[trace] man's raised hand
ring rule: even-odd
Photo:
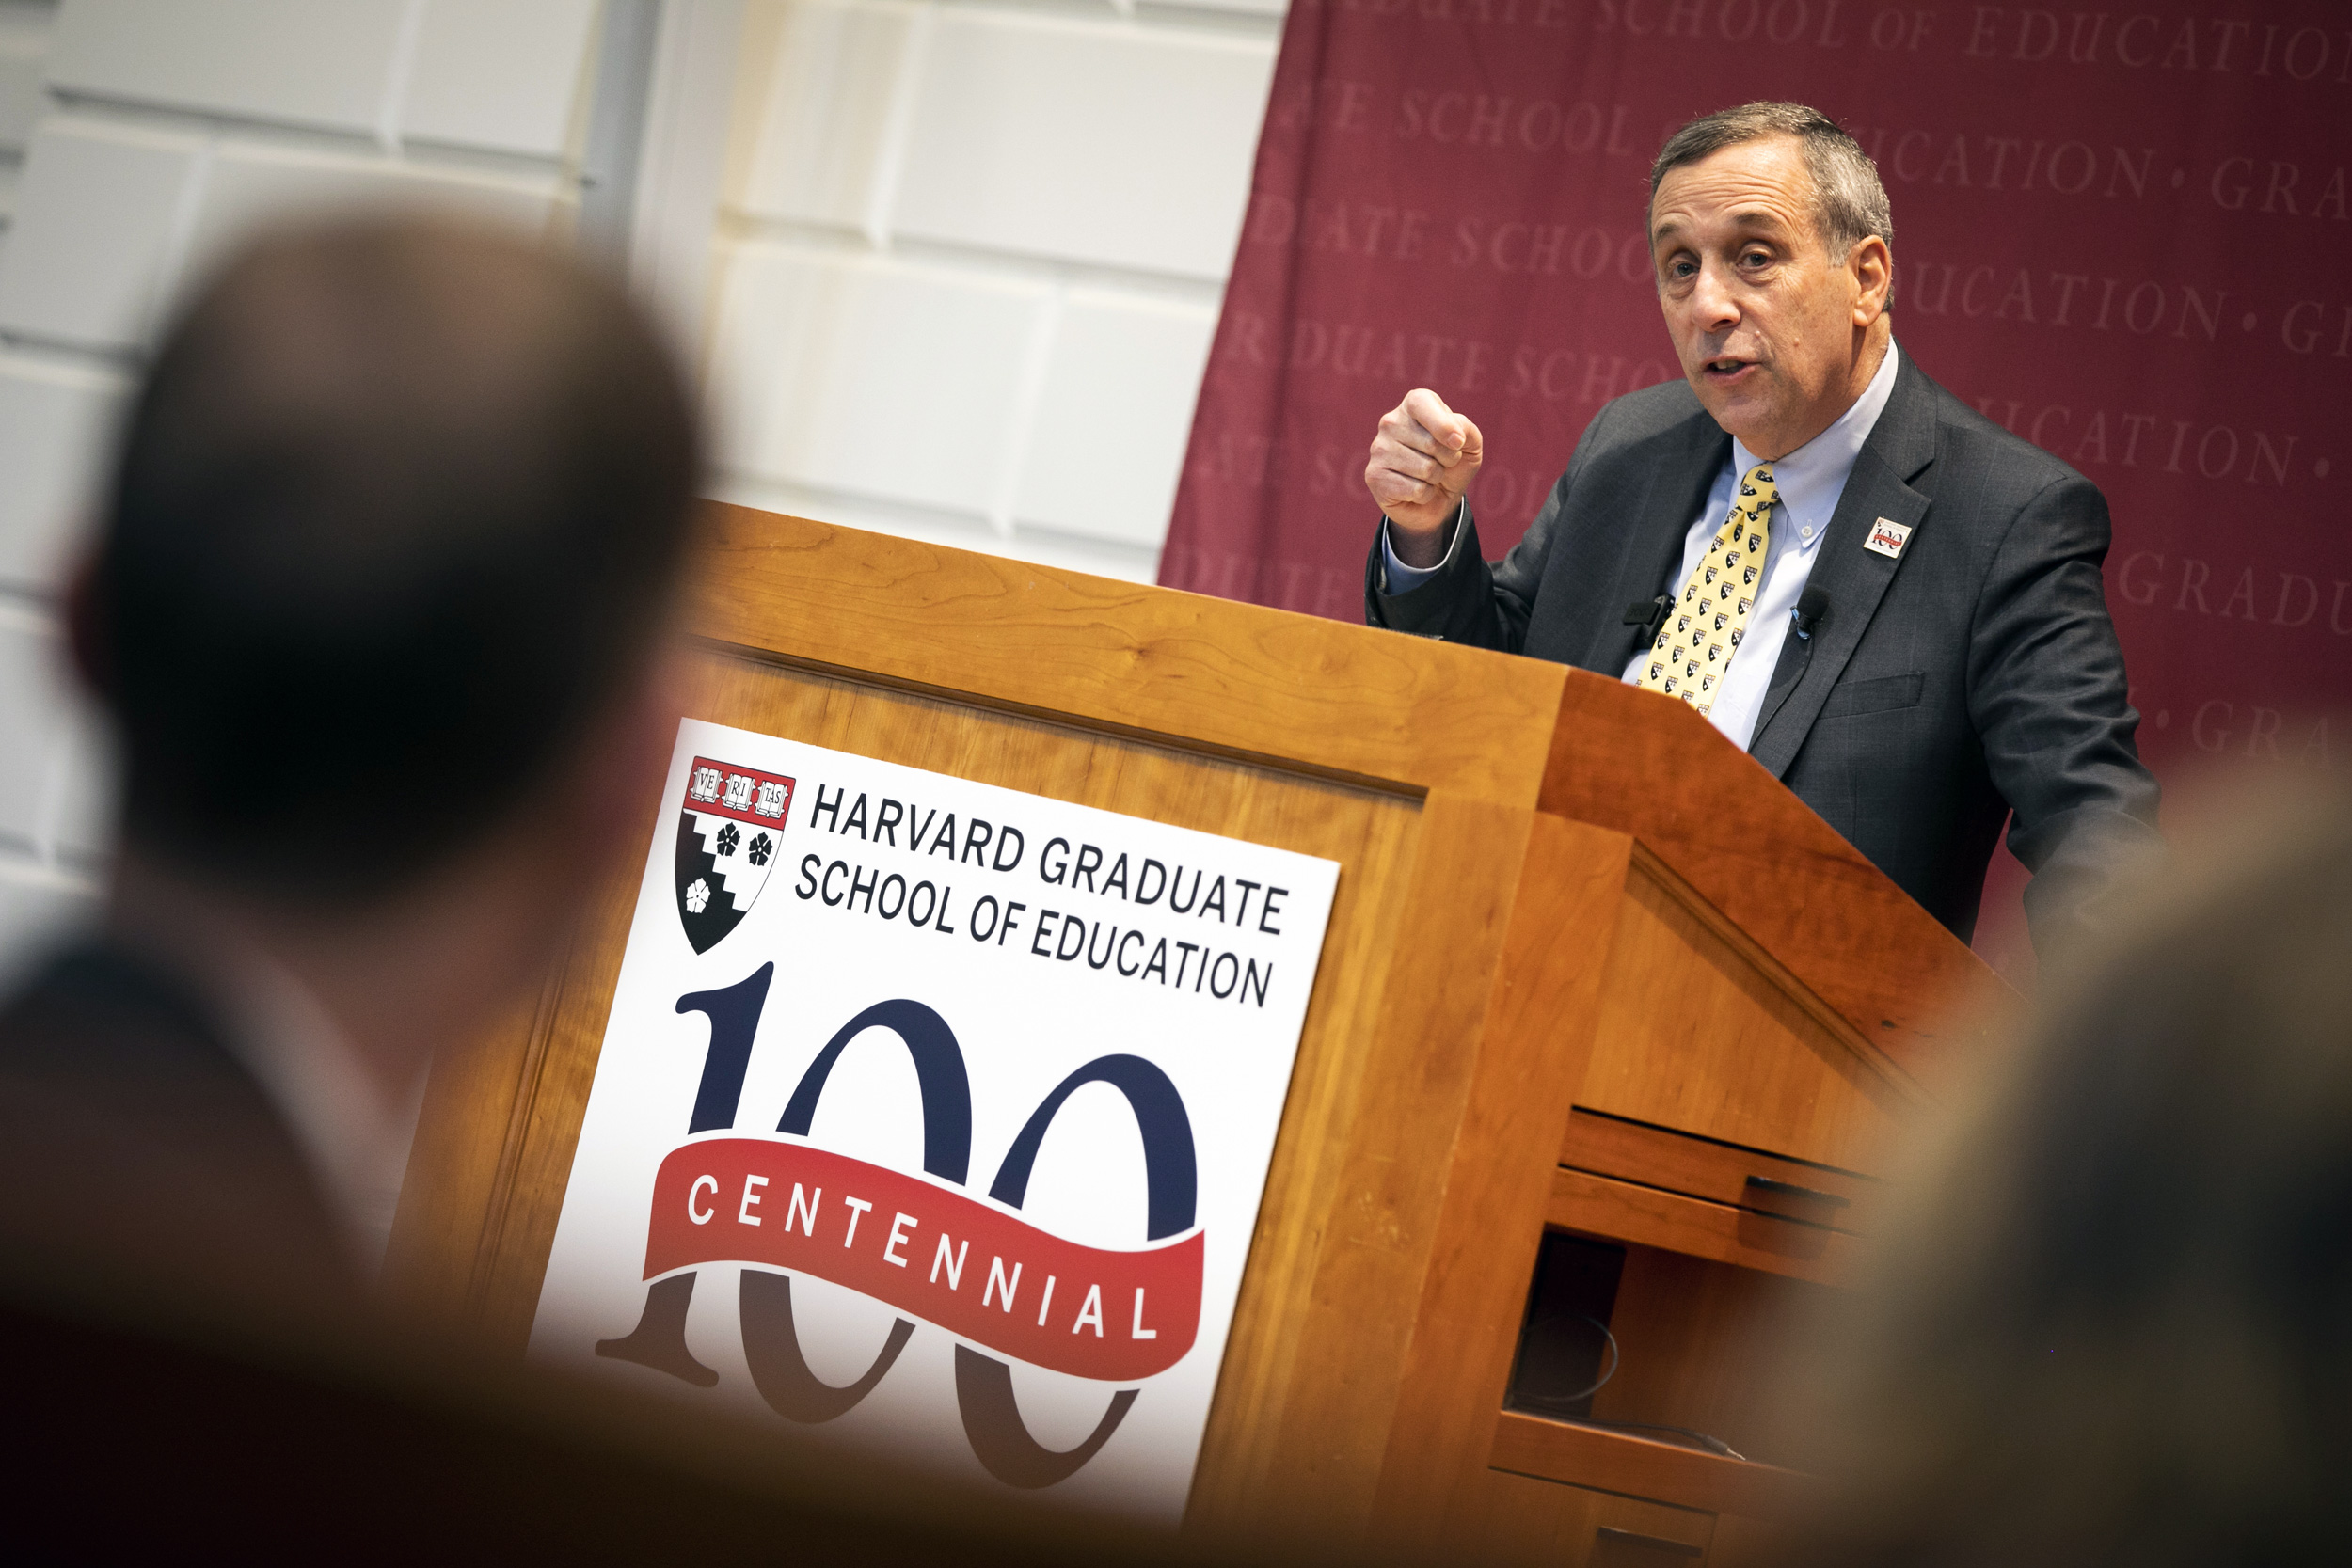
[[[1402,562],[1412,567],[1434,567],[1442,560],[1449,528],[1464,492],[1483,460],[1483,439],[1476,424],[1452,410],[1435,391],[1417,388],[1383,418],[1372,446],[1365,479],[1371,495],[1392,525],[1391,544]]]

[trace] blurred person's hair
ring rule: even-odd
[[[212,277],[167,334],[128,420],[87,590],[81,650],[124,743],[126,842],[167,863],[268,893],[339,902],[397,887],[509,817],[531,791],[564,789],[556,766],[569,742],[623,691],[663,626],[687,546],[699,459],[687,391],[655,328],[612,279],[528,238],[444,219],[382,214],[317,222],[260,237]]]
[[[2137,930],[2075,973],[2024,1043],[1947,1130],[1888,1236],[1883,1276],[1826,1339],[1816,1373],[1830,1391],[1810,1415],[1829,1479],[1821,1531],[1798,1560],[1812,1565],[2167,1564],[2322,1560],[2334,1554],[2352,1453],[2352,816],[2338,797],[2318,812],[2299,809],[2143,913]]]

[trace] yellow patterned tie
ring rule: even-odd
[[[1769,543],[1769,518],[1778,496],[1770,464],[1757,464],[1741,480],[1733,505],[1656,637],[1650,659],[1637,686],[1680,697],[1703,715],[1708,714],[1741,642],[1757,590]]]

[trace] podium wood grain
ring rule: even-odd
[[[1187,1518],[1326,1538],[1379,1526],[1402,1540],[1477,1539],[1502,1560],[1592,1513],[1572,1475],[1509,1476],[1500,1455],[1595,1466],[1595,1475],[1668,1475],[1682,1508],[1720,1509],[1769,1495],[1763,1469],[1682,1465],[1667,1446],[1501,1413],[1506,1375],[1536,1247],[1554,1212],[1570,1107],[1867,1173],[1948,1063],[1975,1048],[1948,1026],[1956,1007],[1988,994],[1985,972],[1962,946],[1759,768],[1674,701],[1563,667],[715,504],[696,558],[686,715],[1335,860],[1343,869]],[[558,974],[495,1037],[437,1065],[387,1267],[393,1288],[418,1307],[519,1350],[529,1333],[649,839],[643,838],[581,923]],[[1731,1229],[1687,1266],[1730,1269],[1743,1211],[1684,1195]],[[1707,1241],[1705,1225],[1645,1221],[1670,1274],[1677,1236]],[[1660,1363],[1724,1369],[1676,1339]],[[1739,1391],[1669,1389],[1662,1397],[1732,1400]],[[1708,1288],[1735,1317],[1746,1287]]]

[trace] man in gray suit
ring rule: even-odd
[[[1367,565],[1369,624],[1552,659],[1654,689],[1702,712],[1963,941],[1976,924],[1985,867],[2007,816],[2011,851],[2036,875],[2026,902],[2036,943],[2097,920],[2096,902],[2121,864],[2153,848],[2158,788],[2137,756],[2123,661],[2101,587],[2110,526],[2104,497],[2066,465],[1981,417],[1925,375],[1892,341],[1891,215],[1875,166],[1835,122],[1801,104],[1755,103],[1700,118],[1670,137],[1653,167],[1650,230],[1659,297],[1685,377],[1612,401],[1593,421],[1521,543],[1498,563],[1483,561],[1465,491],[1484,454],[1478,427],[1422,388],[1384,417],[1365,477],[1386,517]]]

